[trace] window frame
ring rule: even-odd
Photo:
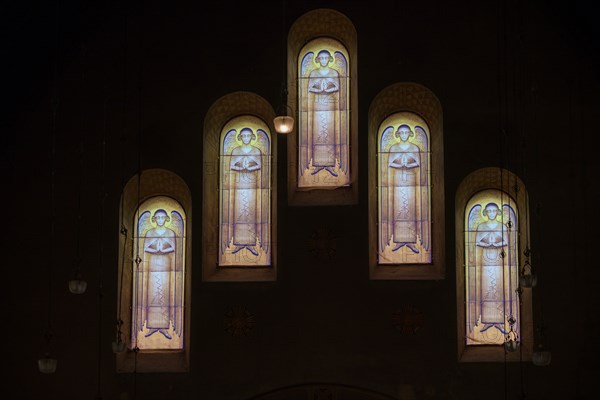
[[[358,108],[357,49],[357,35],[355,27],[347,17],[338,11],[330,9],[317,9],[308,12],[297,19],[290,29],[288,36],[287,64],[288,88],[288,94],[287,103],[292,110],[297,121],[299,121],[298,94],[298,64],[301,50],[308,42],[321,37],[331,38],[337,41],[347,50],[349,57],[349,119],[349,163],[350,185],[336,188],[298,188],[298,170],[299,166],[298,155],[298,124],[296,123],[292,132],[287,135],[287,146],[288,168],[287,174],[288,188],[288,204],[294,206],[337,205],[349,205],[358,204],[358,112]]]
[[[457,357],[459,362],[516,362],[530,360],[533,352],[533,333],[532,294],[530,288],[521,288],[519,309],[520,313],[520,350],[515,352],[506,352],[503,345],[466,345],[466,306],[465,239],[464,226],[466,206],[472,197],[483,190],[494,189],[502,191],[510,196],[516,203],[519,217],[518,258],[517,270],[520,276],[523,254],[527,246],[528,219],[523,217],[528,212],[528,195],[524,184],[518,176],[508,170],[496,167],[488,167],[474,171],[464,178],[457,190],[455,200],[456,287],[457,321]]]
[[[202,213],[202,281],[209,282],[275,281],[277,277],[277,138],[273,124],[275,113],[271,105],[262,97],[251,92],[243,92],[239,91],[228,94],[215,101],[206,114],[204,122],[203,143],[203,180]],[[246,115],[261,119],[268,128],[271,139],[271,265],[262,267],[226,266],[218,266],[219,236],[219,213],[213,210],[219,210],[219,189],[221,140],[222,130],[227,123],[235,118]]]
[[[445,278],[445,236],[443,147],[442,110],[440,102],[430,90],[420,84],[412,83],[396,83],[382,90],[374,99],[369,107],[368,152],[368,173],[369,261],[369,276],[371,280],[439,280]],[[378,129],[387,117],[400,112],[407,112],[415,114],[423,119],[429,127],[430,143],[430,166],[431,170],[430,193],[432,260],[430,264],[378,264],[378,244],[379,240],[378,223],[379,194],[378,187]]]
[[[162,169],[147,169],[132,177],[125,186],[122,193],[122,208],[119,215],[125,234],[121,233],[119,243],[118,296],[122,294],[121,300],[117,299],[117,315],[123,322],[121,329],[124,341],[128,344],[126,350],[116,354],[116,369],[118,373],[182,372],[188,372],[189,368],[191,311],[192,237],[191,223],[192,219],[192,202],[191,193],[185,181],[173,172]],[[165,196],[173,198],[180,204],[186,215],[185,231],[186,241],[185,247],[184,304],[184,329],[183,350],[136,350],[131,347],[132,325],[133,265],[134,255],[134,227],[135,217],[139,206],[149,199],[158,196]]]

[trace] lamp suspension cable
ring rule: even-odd
[[[141,148],[142,144],[142,100],[143,62],[143,22],[140,22],[140,30],[141,28],[139,43],[140,52],[139,53],[138,84],[138,106],[137,147],[137,194],[136,209],[134,214],[136,217],[134,230],[136,233],[134,238],[136,245],[134,261],[136,265],[136,269],[133,273],[139,278],[141,265],[143,261],[140,255],[140,240],[141,232],[139,232],[139,224],[141,200],[142,170],[142,152]],[[138,350],[137,331],[134,334],[134,348]],[[135,290],[136,302],[138,298],[139,280],[135,286]],[[140,305],[136,303],[136,312],[139,312]],[[143,4],[141,5],[142,11],[141,15],[143,15]]]
[[[120,268],[120,272],[118,280],[118,303],[116,324],[115,331],[115,340],[112,345],[113,352],[118,353],[125,351],[126,343],[122,337],[123,322],[122,315],[123,291],[124,286],[123,284],[125,268],[127,244],[128,244],[128,231],[124,221],[125,178],[125,167],[126,153],[125,149],[127,129],[127,95],[128,81],[127,77],[128,55],[127,49],[128,43],[128,24],[127,13],[124,17],[123,42],[123,94],[122,115],[121,148],[121,188],[122,190],[120,202],[120,232],[122,243],[121,247]]]
[[[83,165],[84,145],[83,141],[85,122],[84,114],[85,104],[83,97],[85,86],[84,58],[85,54],[85,49],[82,43],[80,43],[80,60],[81,76],[80,93],[81,97],[79,106],[80,108],[80,124],[78,158],[79,156],[78,165],[77,202],[76,229],[76,250],[74,266],[74,276],[69,282],[69,291],[74,294],[82,294],[86,291],[87,283],[83,278],[82,274],[81,235],[82,213],[82,199]],[[82,41],[80,36],[80,42]]]
[[[103,118],[101,145],[101,164],[100,187],[99,233],[98,234],[99,252],[98,275],[97,312],[98,317],[97,334],[97,400],[102,399],[102,378],[102,351],[103,345],[102,334],[103,320],[102,316],[103,284],[104,252],[104,211],[107,194],[106,193],[106,142],[107,120],[107,99],[106,76],[106,70],[104,70],[103,79],[103,110],[102,120]]]
[[[281,15],[282,29],[281,37],[282,39],[282,49],[284,49],[284,57],[281,57],[284,61],[281,78],[281,87],[280,91],[281,101],[276,110],[276,116],[273,121],[276,132],[280,134],[287,134],[293,131],[294,121],[293,111],[288,104],[288,94],[287,69],[287,44],[286,25],[286,0],[282,0],[282,17]]]
[[[134,230],[136,234],[134,239],[136,243],[136,255],[135,259],[136,269],[134,273],[136,276],[134,293],[136,300],[136,312],[139,312],[140,305],[137,302],[139,298],[138,293],[140,284],[139,281],[140,268],[142,261],[140,254],[140,240],[141,232],[139,232],[139,223],[141,199],[142,155],[141,145],[142,147],[142,98],[143,92],[142,88],[143,80],[143,47],[144,25],[143,18],[140,22],[139,48],[138,93],[138,110],[137,155],[137,203],[134,215],[136,215]],[[134,347],[133,390],[133,400],[137,399],[137,374],[139,349],[137,336],[139,331],[136,329],[134,336]],[[144,7],[143,0],[140,0],[140,15],[143,16],[143,11]],[[134,322],[133,326],[136,326]]]
[[[55,51],[53,67],[53,84],[51,102],[51,122],[50,165],[50,236],[47,269],[47,277],[48,281],[47,286],[47,323],[44,335],[44,357],[38,360],[38,367],[41,373],[55,373],[57,366],[57,359],[50,357],[50,347],[53,334],[52,329],[53,297],[53,286],[52,282],[53,274],[53,268],[55,261],[55,229],[56,217],[55,186],[56,164],[56,147],[57,113],[59,104],[58,93],[58,69],[59,47],[59,25],[60,7],[59,0],[56,1],[55,21]]]

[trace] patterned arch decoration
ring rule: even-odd
[[[519,288],[521,258],[527,246],[528,236],[528,219],[523,217],[528,213],[527,191],[523,183],[514,173],[504,169],[491,167],[475,171],[467,176],[458,187],[456,199],[457,310],[459,319],[458,356],[460,361],[519,361],[522,357],[531,358],[533,336],[530,289]],[[507,338],[518,341],[522,352],[505,353],[504,344]]]

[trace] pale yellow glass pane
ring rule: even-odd
[[[378,258],[379,264],[428,264],[432,262],[431,217],[430,135],[428,126],[422,118],[415,114],[407,112],[399,112],[385,119],[378,130]]]
[[[520,323],[518,301],[516,291],[518,287],[518,235],[517,210],[515,202],[504,191],[490,189],[479,192],[471,198],[466,206],[464,226],[465,241],[466,307],[466,345],[503,345],[506,334],[511,330],[510,319],[514,320],[513,330],[518,336]]]
[[[133,249],[133,270],[132,347],[137,346],[140,350],[163,349],[183,349],[185,267],[186,215],[180,204],[172,198],[165,196],[157,196],[144,201],[140,206],[135,216],[135,227]]]
[[[219,266],[249,266],[253,267],[270,266],[271,260],[271,136],[267,125],[261,119],[251,116],[242,116],[229,121],[222,130],[220,144],[220,181],[219,194],[220,198],[219,217],[220,224],[219,237]]]
[[[349,130],[349,106],[350,102],[349,83],[349,58],[347,50],[340,42],[330,38],[318,38],[303,46],[298,58],[298,106],[299,111],[298,132],[299,154],[298,161],[298,187],[309,188],[334,188],[350,185]]]

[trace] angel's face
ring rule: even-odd
[[[404,142],[407,141],[410,135],[410,131],[408,128],[404,128],[404,127],[399,130],[399,135],[400,139]]]
[[[498,214],[498,210],[496,207],[490,206],[488,207],[486,207],[485,212],[488,217],[490,220],[491,221],[495,220]]]
[[[242,142],[246,145],[248,145],[251,141],[252,137],[252,133],[250,131],[246,130],[246,131],[241,132],[240,137],[241,135]]]
[[[326,67],[329,64],[330,60],[330,56],[326,54],[321,54],[317,56],[316,60],[322,67]]]
[[[162,226],[165,224],[167,217],[167,215],[166,214],[162,212],[159,212],[154,215],[154,218],[158,226]]]

